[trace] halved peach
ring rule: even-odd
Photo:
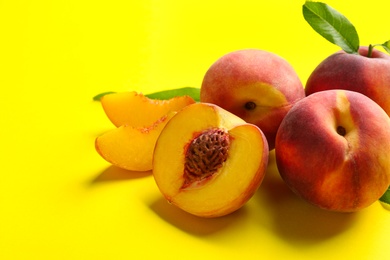
[[[127,125],[123,125],[107,132],[95,139],[95,147],[97,151],[105,160],[118,167],[129,170],[138,171],[147,171],[152,169],[153,150],[159,135],[164,127],[176,112],[172,112],[157,120],[155,123],[148,127],[135,127]]]
[[[153,174],[159,190],[168,201],[185,211],[201,217],[216,217],[226,215],[235,211],[244,205],[253,195],[260,185],[265,175],[269,153],[267,140],[261,130],[255,125],[246,123],[245,121],[229,112],[215,105],[206,103],[196,103],[186,107],[176,114],[166,125],[158,138],[154,152],[153,163]]]
[[[108,94],[101,98],[101,103],[106,114],[109,119],[115,126],[130,125],[134,127],[148,127],[165,115],[172,111],[177,111],[190,104],[196,103],[190,96],[180,96],[165,100],[151,99],[140,93],[133,91],[130,92],[123,92]]]

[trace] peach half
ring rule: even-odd
[[[159,189],[165,198],[172,204],[193,215],[204,217],[217,217],[229,214],[239,209],[251,198],[262,182],[267,168],[269,151],[267,141],[260,128],[252,124],[247,123],[242,119],[216,105],[208,103],[196,103],[186,107],[176,114],[165,126],[158,139],[155,147],[153,161],[153,175]]]
[[[146,127],[150,126],[167,114],[172,111],[177,111],[190,104],[196,103],[190,96],[179,96],[166,100],[152,99],[134,91],[130,92],[123,92],[108,94],[102,97],[101,102],[103,108],[108,118],[115,126],[130,125],[134,127]]]
[[[149,127],[134,127],[127,125],[123,125],[117,128],[111,130],[96,138],[95,143],[95,149],[104,159],[114,165],[123,169],[135,171],[147,171],[152,169],[153,150],[159,135],[164,127],[176,112],[170,112],[170,113],[162,117]]]

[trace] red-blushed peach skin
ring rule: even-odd
[[[293,68],[286,60],[273,53],[262,50],[254,49],[245,49],[231,52],[223,56],[214,63],[207,71],[203,79],[200,95],[200,101],[216,104],[245,120],[247,122],[257,125],[262,130],[266,137],[269,145],[270,150],[274,148],[274,142],[277,130],[283,118],[294,103],[305,96],[303,85]],[[253,109],[249,109],[246,105],[250,101],[257,106]]]
[[[257,126],[250,124],[229,112],[213,104],[197,103],[186,107],[175,115],[166,125],[158,138],[155,148],[153,162],[153,175],[157,185],[163,196],[172,204],[191,214],[202,217],[220,217],[231,213],[239,209],[250,199],[261,184],[267,168],[269,152],[265,136]],[[193,143],[194,138],[211,129],[221,129],[228,134],[230,142],[227,159],[215,173],[206,179],[196,181],[190,184],[186,183],[185,165],[189,144]]]
[[[304,199],[322,208],[335,211],[348,212],[356,211],[367,207],[379,199],[383,195],[390,183],[390,119],[382,108],[366,96],[356,92],[340,90],[329,90],[312,94],[298,102],[288,113],[281,124],[276,139],[275,153],[277,164],[281,177],[292,190]],[[340,126],[345,129],[345,136],[343,132]]]
[[[341,89],[355,91],[363,94],[371,98],[377,103],[390,115],[390,55],[373,48],[372,57],[367,57],[368,48],[364,46],[359,48],[359,55],[353,54],[348,54],[343,51],[339,51],[333,54],[320,63],[314,70],[308,78],[305,89],[307,95],[324,90],[337,89]]]

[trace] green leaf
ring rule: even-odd
[[[390,186],[387,190],[382,196],[379,200],[383,203],[387,205],[387,208],[388,206],[390,210]]]
[[[187,87],[182,87],[184,88],[179,88],[175,89],[167,90],[156,92],[149,94],[145,94],[145,96],[152,99],[156,99],[165,100],[178,96],[183,96],[187,95],[193,98],[196,102],[200,102],[200,90],[199,88]],[[96,95],[93,98],[94,101],[100,101],[103,96],[108,94],[117,93],[112,91],[107,91],[109,92],[104,92]]]
[[[382,46],[389,54],[390,52],[390,40],[382,44]]]
[[[359,47],[359,38],[357,32],[355,28],[349,20],[343,15],[331,7],[324,3],[316,2],[306,1],[303,7],[303,15],[305,19],[314,30],[321,35],[326,39],[332,43],[342,48],[345,52],[353,54],[357,54]]]
[[[178,96],[183,96],[187,95],[191,97],[196,101],[199,102],[200,100],[200,89],[198,88],[188,87],[184,87],[182,88],[174,89],[161,91],[144,95],[149,98],[156,99],[169,99]]]
[[[109,91],[107,92],[105,92],[98,94],[95,96],[93,98],[94,101],[100,101],[102,97],[108,94],[112,94],[117,92]]]

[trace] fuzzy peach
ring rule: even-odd
[[[368,58],[368,47],[363,46],[359,48],[359,54],[349,54],[343,51],[339,51],[329,56],[318,65],[308,78],[305,89],[307,95],[324,90],[337,89],[341,89],[355,91],[366,95],[380,105],[390,117],[390,55],[373,48],[372,55]]]
[[[155,148],[153,162],[153,175],[159,189],[165,198],[172,204],[191,214],[203,217],[218,217],[234,212],[245,204],[253,195],[260,185],[264,177],[268,160],[268,147],[266,139],[261,130],[256,126],[248,123],[231,113],[213,104],[203,103],[196,103],[186,107],[175,115],[167,124],[159,136]]]
[[[273,53],[262,50],[252,49],[247,49],[230,52],[219,59],[209,68],[204,77],[201,88],[200,97],[201,102],[206,102],[213,103],[229,111],[245,120],[247,122],[257,125],[262,130],[266,137],[269,145],[270,150],[274,148],[274,144],[276,133],[281,121],[293,104],[305,96],[303,85],[292,66],[283,58]]]
[[[367,207],[379,199],[387,189],[390,184],[390,163],[389,159],[390,147],[390,119],[383,109],[376,103],[364,95],[353,91],[337,90],[328,90],[315,93],[296,103],[283,120],[277,133],[275,151],[277,165],[281,176],[288,186],[297,194],[309,202],[323,209],[342,212],[353,212]]]

